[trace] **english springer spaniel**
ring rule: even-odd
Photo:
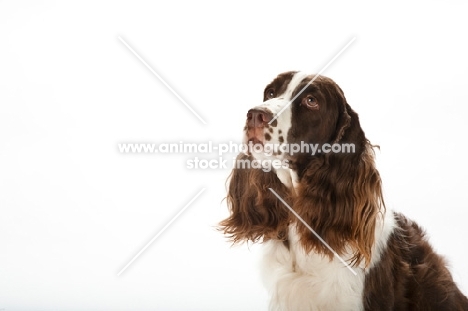
[[[220,229],[235,242],[250,241],[264,243],[263,278],[271,296],[270,310],[425,310],[468,310],[468,300],[456,286],[443,258],[434,252],[421,228],[414,222],[402,215],[385,208],[379,173],[375,167],[373,148],[361,128],[357,113],[349,106],[341,89],[333,80],[323,76],[305,74],[301,72],[287,72],[279,75],[264,89],[264,103],[249,110],[244,131],[245,142],[255,147],[239,155],[237,160],[245,162],[260,161],[278,161],[272,170],[250,167],[234,168],[230,177],[227,200],[231,215],[220,223]],[[353,147],[343,152],[342,146]],[[277,146],[271,148],[265,153],[266,146]]]

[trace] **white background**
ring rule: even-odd
[[[196,155],[126,155],[118,153],[118,142],[196,142],[240,140],[247,109],[261,102],[263,87],[279,73],[288,70],[318,72],[353,36],[357,39],[324,73],[341,85],[351,106],[358,112],[368,139],[381,146],[377,161],[383,180],[387,205],[417,220],[428,232],[434,247],[448,258],[453,274],[463,291],[468,294],[468,267],[466,260],[468,166],[466,162],[468,63],[466,4],[459,1],[392,2],[385,5],[371,3],[311,1],[297,2],[238,2],[174,1],[161,4],[137,1],[33,1],[1,1],[0,12],[0,310],[266,310],[268,299],[258,276],[259,246],[231,247],[214,226],[229,213],[223,201],[228,170],[187,170],[185,161]],[[124,38],[207,122],[204,126],[117,38]],[[207,188],[167,230],[118,278],[118,272],[203,188]]]

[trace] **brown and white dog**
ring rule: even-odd
[[[443,258],[434,252],[421,228],[414,222],[385,208],[379,173],[375,167],[373,148],[361,128],[358,116],[349,106],[341,89],[335,82],[324,76],[308,75],[301,72],[287,72],[280,75],[264,88],[264,103],[249,110],[244,131],[245,142],[257,146],[275,145],[280,147],[269,153],[254,150],[238,156],[239,161],[285,161],[288,165],[269,170],[258,168],[234,168],[230,178],[227,200],[231,215],[220,223],[221,228],[234,242],[251,241],[264,243],[263,279],[271,295],[270,310],[468,310],[468,301],[455,284]],[[270,188],[290,206],[294,212],[289,210]],[[293,151],[292,145],[305,147],[298,152]],[[354,148],[345,153],[341,147],[346,145]]]

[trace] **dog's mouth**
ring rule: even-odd
[[[263,129],[257,128],[258,129],[252,128],[250,129],[246,129],[244,138],[245,150],[245,154],[249,155],[253,155],[255,154],[260,150],[264,148],[265,141],[263,131]]]
[[[246,134],[247,138],[247,142],[249,145],[251,144],[255,145],[259,144],[263,146],[264,144],[264,137],[263,128],[251,128],[249,129],[248,129]]]
[[[248,143],[251,144],[255,145],[258,144],[263,145],[264,143],[263,141],[258,139],[254,137],[255,138],[250,138],[248,139]]]

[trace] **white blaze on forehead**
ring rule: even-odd
[[[278,94],[277,97],[266,102],[268,107],[274,115],[274,120],[280,119],[289,119],[291,115],[291,104],[292,96],[293,92],[298,86],[308,75],[307,73],[303,72],[296,72],[288,84],[286,90],[282,94]],[[270,104],[267,103],[271,101],[275,101]],[[285,114],[285,116],[281,115]]]
[[[308,75],[307,73],[303,72],[297,72],[292,78],[287,87],[286,91],[282,94],[278,94],[278,98],[283,98],[288,101],[292,99],[292,94],[293,92],[297,87]]]
[[[279,94],[274,98],[266,101],[262,104],[254,108],[266,108],[276,116],[281,112],[281,114],[285,112],[290,108],[290,101],[292,98],[292,93],[297,87],[308,75],[307,73],[303,72],[296,72],[293,76],[289,82],[287,82],[287,86],[285,91],[283,93]],[[286,107],[286,109],[282,112],[280,111]]]

